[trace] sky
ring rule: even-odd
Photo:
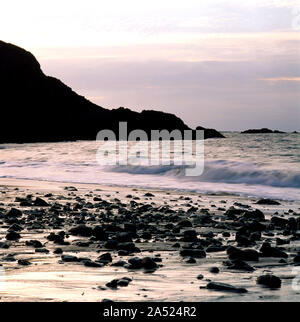
[[[193,128],[200,125],[221,130],[241,130],[265,127],[287,131],[300,130],[300,0],[162,0],[109,0],[61,1],[11,0],[2,3],[0,9],[0,20],[1,40],[15,44],[33,53],[40,63],[44,73],[59,78],[74,90],[99,105],[108,108],[127,107],[134,110],[153,109],[173,113],[182,118],[184,122]]]

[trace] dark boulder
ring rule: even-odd
[[[209,272],[216,274],[220,272],[220,271],[218,267],[210,267],[209,270]]]
[[[154,269],[158,268],[158,265],[157,264],[152,258],[148,257],[144,257],[142,260],[142,264],[143,268],[148,269]]]
[[[271,257],[284,258],[288,258],[288,255],[284,252],[278,248],[274,247],[272,247],[270,243],[266,242],[264,243],[263,243],[260,249],[260,253],[261,252],[263,257]]]
[[[10,247],[10,243],[4,242],[0,242],[0,249],[8,249]]]
[[[84,266],[88,267],[92,267],[96,268],[103,267],[104,265],[103,263],[95,262],[91,260],[84,260],[83,262]]]
[[[257,201],[256,204],[263,205],[279,205],[281,204],[277,201],[270,199],[261,199]]]
[[[79,225],[70,229],[69,234],[72,235],[85,237],[89,237],[92,236],[93,231],[91,227],[87,227],[86,225],[82,224],[80,225]]]
[[[143,267],[142,261],[143,260],[137,257],[133,257],[128,260],[129,266],[126,268],[133,269],[139,269]]]
[[[180,255],[183,257],[188,257],[201,258],[205,258],[206,256],[206,252],[204,250],[200,249],[183,249],[180,251]]]
[[[108,239],[108,235],[104,230],[102,226],[97,226],[93,228],[92,234],[95,238],[96,240],[103,241],[107,241]]]
[[[265,216],[264,216],[263,212],[257,209],[253,210],[255,211],[245,211],[244,216],[245,218],[250,219],[263,220],[265,220]]]
[[[40,241],[36,240],[29,240],[31,241],[27,241],[25,242],[26,246],[28,246],[36,248],[42,248],[43,246],[43,245]]]
[[[117,249],[118,245],[118,242],[115,240],[108,240],[104,245],[105,248],[110,249]]]
[[[224,265],[227,266],[228,269],[239,270],[250,272],[253,272],[254,270],[254,268],[244,261],[239,259],[237,259],[233,260],[224,262]]]
[[[184,234],[183,241],[188,242],[196,241],[198,239],[197,236],[197,232],[194,230],[188,230],[184,231]]]
[[[110,253],[105,253],[101,255],[100,255],[97,260],[97,262],[107,263],[112,262],[112,257]]]
[[[244,249],[244,250],[233,247],[230,246],[227,250],[227,253],[230,260],[237,260],[254,261],[258,261],[259,259],[259,254],[256,250],[250,249]]]
[[[289,223],[288,219],[283,218],[275,216],[274,215],[271,219],[271,223],[275,225],[276,227],[285,228],[288,224]]]
[[[192,222],[186,219],[182,220],[177,223],[177,226],[182,227],[191,227],[193,226]]]
[[[116,248],[119,250],[124,250],[132,252],[139,251],[137,247],[136,247],[134,243],[130,242],[126,242],[124,243],[118,243]]]
[[[21,235],[19,233],[12,231],[10,232],[6,235],[6,240],[15,241],[15,240],[19,240],[21,237]]]
[[[116,235],[116,240],[121,243],[126,242],[132,242],[132,234],[128,232],[121,232]]]
[[[68,255],[62,255],[61,258],[63,262],[78,262],[79,260],[76,256]]]
[[[13,208],[11,208],[6,215],[7,218],[13,218],[22,217],[22,213],[19,209]]]
[[[49,205],[46,201],[38,197],[37,197],[34,202],[34,206],[44,207],[48,207]]]
[[[49,250],[45,248],[36,248],[35,251],[37,253],[43,253],[48,254],[49,252]]]
[[[274,275],[268,274],[264,275],[262,275],[258,277],[256,281],[258,285],[259,284],[262,285],[266,287],[273,288],[280,288],[281,286],[281,282],[280,278]]]
[[[28,266],[32,264],[27,260],[21,259],[20,259],[19,258],[18,263],[19,265],[24,266]]]

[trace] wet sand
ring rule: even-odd
[[[2,267],[0,279],[0,301],[101,301],[108,299],[115,301],[298,301],[300,292],[295,281],[298,262],[297,255],[300,250],[300,202],[280,201],[278,205],[256,205],[257,199],[226,195],[207,195],[174,191],[162,191],[82,184],[76,184],[5,179],[0,179],[0,263]],[[281,286],[272,288],[257,283],[257,277],[266,274],[276,275],[281,281]],[[206,288],[210,282],[222,282],[248,291],[243,293],[236,290],[227,291]],[[256,261],[250,260],[237,252],[246,249],[255,250]],[[58,248],[62,250],[62,254],[53,252]],[[119,261],[123,261],[122,266],[114,266]],[[261,246],[265,243],[269,243],[267,249]],[[136,257],[147,261],[132,260]],[[42,199],[47,205],[40,200],[36,201],[37,197]],[[253,209],[259,209],[263,215]]]

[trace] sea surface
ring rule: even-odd
[[[97,163],[97,152],[101,146],[101,142],[91,141],[86,141],[51,143],[17,144],[0,144],[0,178],[30,179],[74,183],[94,183],[99,184],[172,190],[195,191],[201,193],[224,193],[255,197],[266,197],[287,200],[300,200],[300,134],[265,134],[249,135],[231,132],[224,132],[226,139],[211,139],[205,140],[204,149],[204,170],[201,176],[186,176],[184,171],[192,165],[160,164],[150,166],[146,164],[142,165],[135,165],[131,163],[124,165],[111,163],[106,165]],[[107,160],[113,161],[116,155],[111,153],[115,146],[108,148]],[[181,151],[180,147],[171,147],[172,156]],[[160,152],[152,148],[152,157],[161,160],[158,156]],[[146,159],[145,155],[141,153],[138,158]],[[189,142],[194,146],[194,142]]]

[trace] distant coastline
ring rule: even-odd
[[[266,128],[262,128],[260,129],[249,129],[241,132],[241,134],[286,134],[287,132],[277,130],[273,130]],[[296,131],[292,133],[297,133]]]

